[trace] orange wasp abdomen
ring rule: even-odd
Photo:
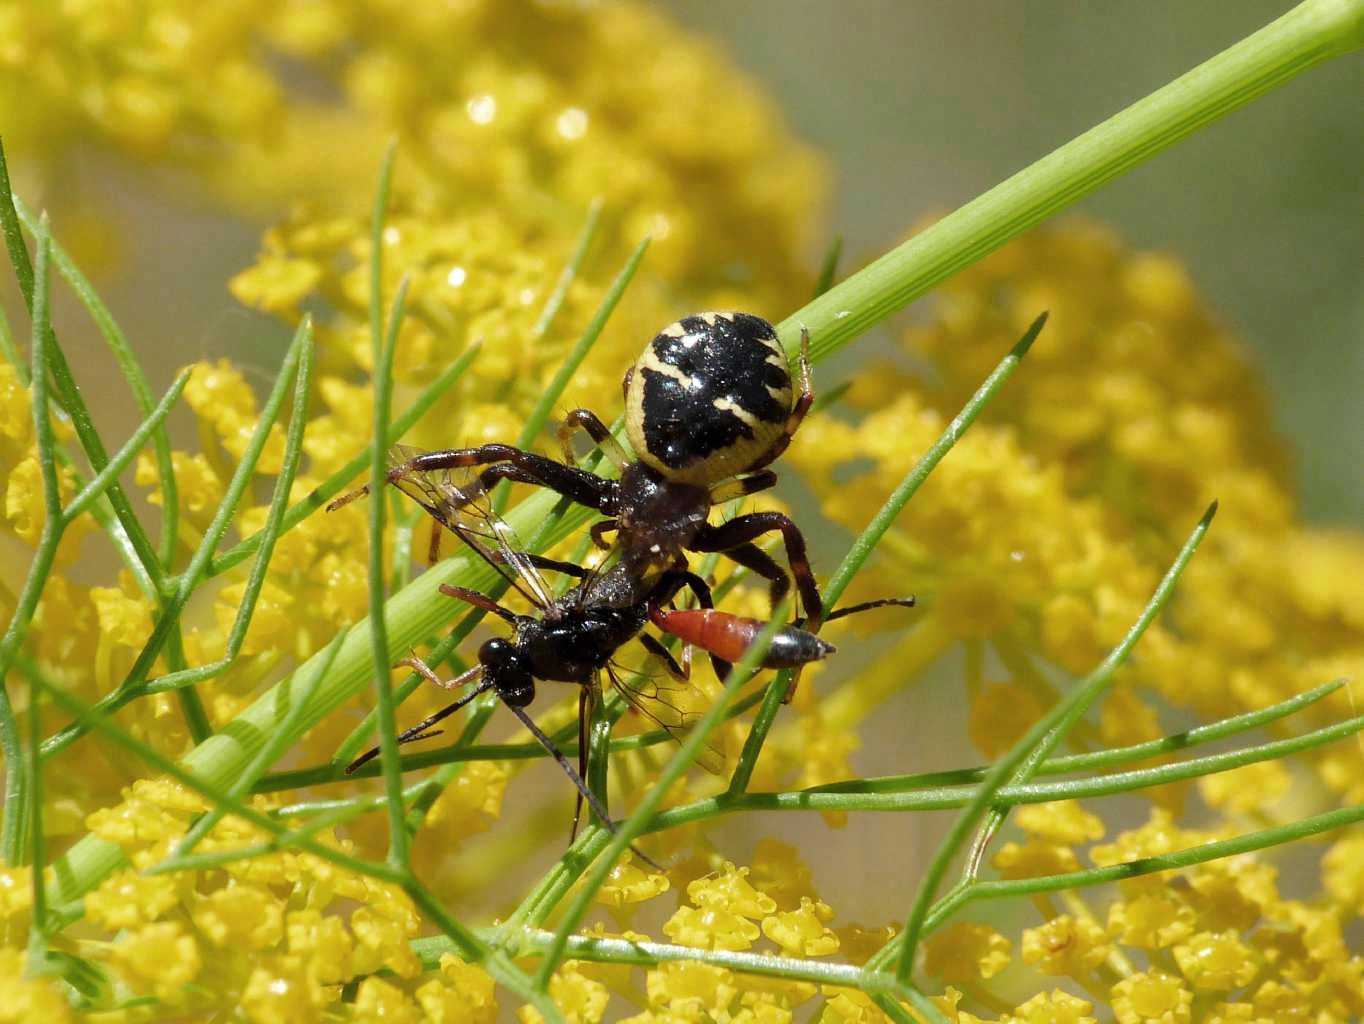
[[[661,630],[730,662],[738,661],[767,626],[766,622],[711,609],[692,609],[672,610],[656,608],[651,611],[651,620]],[[761,662],[763,668],[792,668],[825,658],[834,651],[834,647],[808,631],[795,626],[784,626],[775,635]]]

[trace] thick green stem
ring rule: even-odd
[[[1364,45],[1364,3],[1359,0],[1307,0],[1280,18],[1056,150],[939,221],[811,302],[781,323],[779,332],[789,351],[796,351],[801,325],[810,329],[813,353],[818,357],[833,351],[1020,234],[1193,133],[1324,60],[1343,54]]]

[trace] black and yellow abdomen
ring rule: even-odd
[[[769,449],[782,432],[792,408],[793,392],[787,357],[772,325],[751,313],[709,312],[682,318],[659,333],[648,345],[627,376],[625,393],[628,437],[638,457],[669,480],[701,485],[719,482],[744,471]]]

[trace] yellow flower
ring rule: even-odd
[[[1040,993],[1021,1004],[1012,1013],[1002,1020],[1008,1024],[1096,1024],[1096,1018],[1090,1015],[1094,1008],[1092,1003],[1060,990],[1054,990],[1050,993]]]
[[[575,961],[567,961],[556,971],[550,982],[549,993],[556,1007],[563,1013],[568,1024],[594,1024],[602,1019],[610,996],[605,985],[584,975]],[[517,1012],[523,1024],[541,1024],[545,1018],[535,1008],[527,1006]]]
[[[803,897],[798,910],[781,912],[764,918],[762,922],[762,933],[778,944],[786,955],[812,957],[832,954],[839,949],[839,937],[825,925],[833,918],[832,909],[822,902]]]
[[[312,1024],[322,1019],[320,1011],[326,1000],[325,991],[309,975],[303,960],[292,955],[262,958],[251,971],[241,995],[241,1005],[252,1024]]]
[[[36,1021],[45,1024],[67,1024],[75,1021],[71,1006],[54,980],[41,977],[29,978],[25,969],[25,955],[20,949],[0,948],[0,1024],[31,1024]]]
[[[1022,938],[1021,954],[1024,961],[1044,974],[1078,976],[1086,974],[1104,962],[1112,948],[1103,929],[1089,918],[1077,918],[1064,913],[1037,927],[1024,930]]]
[[[1203,797],[1211,806],[1234,813],[1247,814],[1265,810],[1288,791],[1292,781],[1283,764],[1278,761],[1265,761],[1229,771],[1203,777],[1198,780],[1198,787]]]
[[[258,264],[239,273],[229,283],[229,289],[242,304],[274,313],[291,314],[296,312],[298,304],[321,280],[322,269],[310,260],[267,254]]]
[[[261,587],[242,645],[241,653],[248,656],[274,650],[288,650],[291,639],[296,635],[296,617],[293,612],[294,599],[291,590],[267,580]],[[219,629],[225,637],[232,629],[247,587],[247,582],[229,584],[219,592],[214,603],[214,615]]]
[[[971,983],[992,977],[1007,966],[1010,960],[1011,942],[989,925],[970,922],[957,922],[932,935],[925,944],[925,971],[948,982]]]
[[[748,880],[750,869],[746,867],[738,868],[731,862],[725,861],[720,870],[692,882],[687,887],[688,898],[698,907],[713,908],[722,908],[735,914],[756,919],[772,914],[776,909],[776,903],[771,897],[757,890]]]
[[[1147,889],[1110,905],[1108,919],[1108,932],[1124,944],[1154,949],[1168,947],[1191,935],[1195,926],[1194,910],[1174,892],[1161,889]]]
[[[85,897],[85,910],[87,918],[110,930],[134,929],[157,920],[179,904],[181,883],[172,875],[148,876],[129,870],[125,870],[112,875]]]
[[[399,988],[379,977],[368,977],[361,982],[355,1001],[353,1020],[367,1024],[420,1024],[423,1018],[418,1008]]]
[[[1175,947],[1172,952],[1182,974],[1196,990],[1224,991],[1248,985],[1258,972],[1258,966],[1249,949],[1233,931],[1220,933],[1200,932]]]
[[[417,998],[428,1019],[437,1024],[492,1024],[497,1019],[497,1005],[493,980],[484,970],[449,954],[441,956],[438,978],[421,986],[417,991]]]
[[[351,975],[350,966],[353,944],[351,936],[340,917],[325,916],[316,909],[303,909],[289,912],[285,919],[286,946],[293,962],[306,963],[311,980],[323,985],[335,985],[349,979]]]
[[[1073,845],[1100,839],[1104,834],[1103,822],[1097,816],[1086,811],[1075,801],[1066,800],[1020,807],[1015,813],[1015,819],[1019,827],[1036,837],[1067,845]]]
[[[1192,994],[1178,979],[1157,970],[1132,974],[1114,985],[1111,996],[1114,1013],[1119,1024],[1187,1024],[1191,1019]]]
[[[620,909],[626,905],[645,901],[667,891],[671,883],[666,875],[642,869],[634,864],[632,856],[627,853],[612,869],[603,885],[594,898],[597,902]]]
[[[749,948],[761,933],[758,925],[737,913],[719,906],[698,907],[680,907],[662,926],[663,933],[677,943],[704,949],[742,950]]]
[[[153,627],[151,602],[142,595],[129,593],[127,588],[109,588],[95,587],[90,590],[90,598],[95,607],[99,622],[100,631],[114,644],[139,650],[150,636]],[[125,581],[130,588],[132,581]]]
[[[356,941],[353,970],[357,973],[370,973],[382,967],[388,968],[400,977],[409,978],[417,976],[421,970],[420,963],[408,944],[410,939],[415,937],[417,922],[409,916],[394,917],[371,904],[357,908],[351,915],[350,926]]]
[[[651,1008],[668,1010],[682,1020],[705,1020],[703,1014],[715,1014],[730,1006],[737,993],[734,975],[729,970],[696,962],[679,961],[666,963],[648,971],[646,975],[646,988]]]
[[[282,905],[266,890],[247,885],[233,884],[209,895],[192,908],[192,917],[199,930],[218,946],[262,950],[275,945],[284,934]]]
[[[171,1000],[198,975],[202,964],[198,945],[193,937],[185,932],[183,926],[175,922],[160,922],[146,925],[121,937],[110,950],[114,960],[139,982],[147,982],[158,997]]]
[[[991,864],[1000,871],[1002,877],[1008,879],[1037,877],[1076,871],[1079,867],[1079,860],[1068,846],[1033,838],[1024,843],[1008,842],[991,858]]]
[[[1332,897],[1358,914],[1364,914],[1364,835],[1354,834],[1334,842],[1322,860],[1322,881]]]

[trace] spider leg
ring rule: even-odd
[[[779,531],[783,537],[791,572],[794,577],[803,607],[812,625],[805,628],[816,631],[823,617],[823,606],[808,559],[804,538],[796,524],[788,516],[775,512],[756,512],[740,516],[724,524],[704,526],[688,547],[699,552],[719,552],[728,554],[767,532]],[[744,561],[747,553],[734,559],[760,572],[757,567]]]
[[[580,430],[588,434],[595,447],[599,447],[605,457],[620,471],[629,461],[626,454],[607,426],[590,410],[579,408],[570,411],[556,433],[564,455],[565,464],[574,465],[577,460],[572,448],[572,440],[575,433]]]

